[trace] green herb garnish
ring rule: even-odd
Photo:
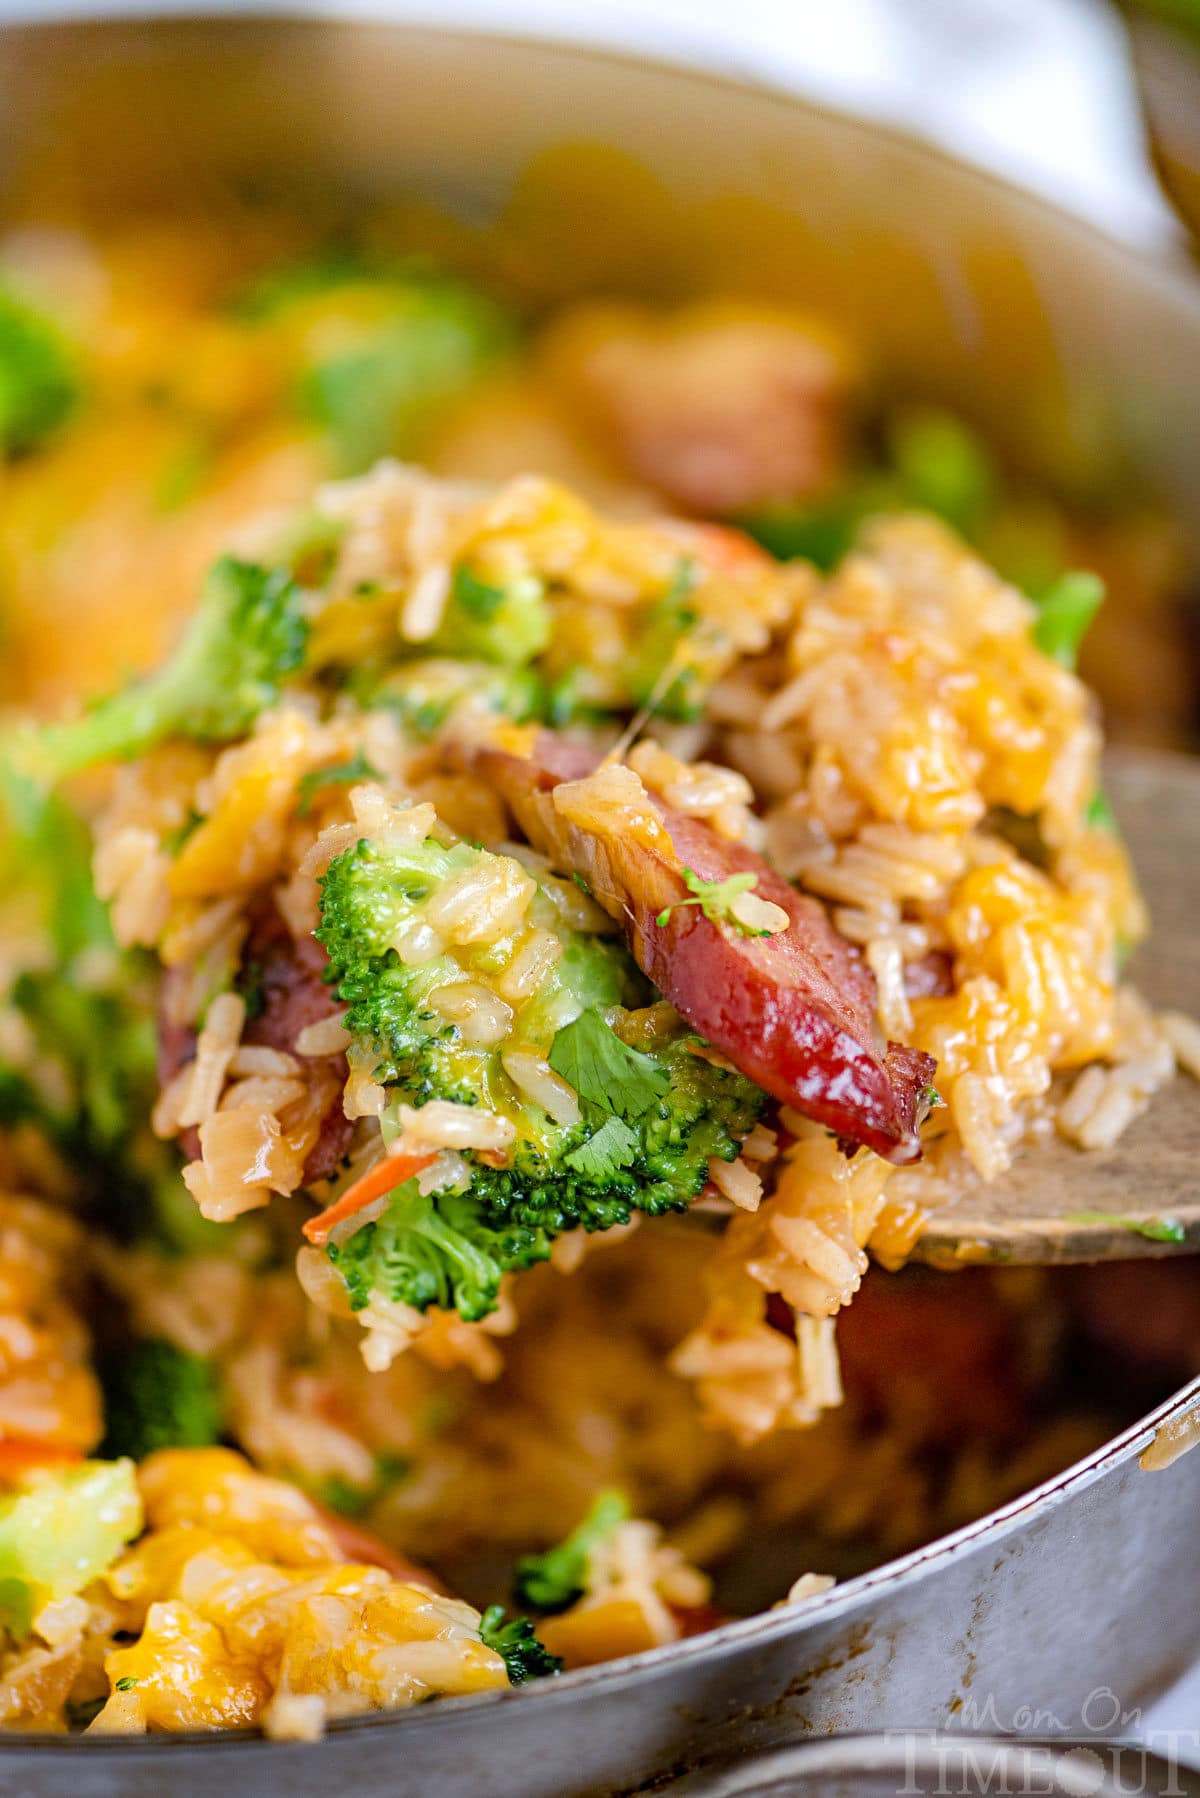
[[[652,1058],[628,1047],[612,1030],[599,1010],[590,1008],[556,1034],[549,1055],[550,1068],[571,1085],[582,1101],[595,1106],[609,1116],[631,1121],[645,1113],[668,1090],[669,1078],[665,1070]]]
[[[1083,1211],[1069,1214],[1066,1221],[1079,1224],[1092,1224],[1109,1225],[1154,1241],[1181,1243],[1187,1239],[1184,1226],[1176,1220],[1151,1218],[1145,1220],[1122,1217],[1102,1211]]]
[[[738,872],[721,881],[704,880],[688,867],[683,872],[685,884],[693,897],[664,908],[655,919],[659,928],[665,927],[673,911],[688,906],[699,906],[704,916],[712,922],[729,924],[746,936],[764,936],[772,933],[745,925],[738,919],[733,909],[738,899],[757,888],[758,876],[755,872]]]
[[[377,780],[382,778],[381,774],[367,759],[360,748],[349,761],[312,770],[304,775],[299,782],[299,796],[298,815],[303,818],[309,816],[316,793],[329,786],[353,784],[363,780]]]

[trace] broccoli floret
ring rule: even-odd
[[[334,860],[321,883],[321,922],[316,933],[329,955],[329,975],[347,1009],[346,1023],[354,1038],[378,1056],[375,1078],[387,1085],[400,1084],[413,1103],[437,1096],[469,1103],[495,1057],[462,1043],[458,1030],[428,1007],[429,993],[465,976],[449,953],[415,965],[401,961],[392,946],[406,929],[420,930],[420,904],[448,879],[477,863],[482,853],[462,843],[447,848],[430,838],[379,846],[366,839]]]
[[[552,635],[553,617],[543,582],[531,573],[495,582],[463,563],[455,568],[448,602],[438,631],[428,647],[438,654],[453,655],[514,668],[528,665],[545,651]]]
[[[298,1471],[293,1476],[300,1485],[329,1510],[353,1520],[365,1517],[380,1498],[406,1480],[412,1472],[413,1462],[402,1456],[384,1453],[378,1456],[371,1476],[365,1484],[355,1483],[339,1473],[315,1478]]]
[[[684,557],[668,590],[644,609],[628,675],[630,698],[638,706],[649,706],[657,717],[691,723],[702,715],[704,691],[708,683],[703,677],[703,643],[694,636],[698,618],[690,597],[696,578],[695,564]]]
[[[261,288],[257,316],[285,322],[299,339],[299,407],[328,437],[341,472],[356,474],[386,454],[414,455],[441,408],[509,347],[514,337],[513,321],[501,305],[465,282],[416,270],[372,270],[343,258],[278,278],[268,296]]]
[[[216,562],[205,583],[199,606],[173,657],[156,674],[101,702],[78,718],[41,729],[27,747],[28,771],[49,785],[95,763],[137,755],[172,735],[214,742],[243,736],[260,712],[276,701],[283,681],[303,664],[308,632],[302,593],[286,570],[266,568],[227,556]]]
[[[742,528],[779,560],[805,559],[827,572],[848,555],[865,520],[876,513],[915,508],[939,516],[970,541],[974,541],[992,516],[998,485],[996,471],[979,437],[954,415],[936,409],[905,407],[883,420],[881,454],[832,495],[814,502],[778,502],[737,520]]]
[[[422,1195],[412,1181],[393,1192],[386,1212],[340,1245],[331,1244],[327,1253],[343,1275],[352,1309],[363,1310],[374,1291],[422,1312],[435,1305],[444,1310],[455,1309],[466,1321],[477,1321],[495,1310],[502,1273],[527,1267],[549,1256],[549,1241],[543,1232],[517,1223],[491,1227],[473,1193],[450,1192]]]
[[[367,708],[390,710],[408,731],[424,740],[434,738],[459,708],[470,704],[520,723],[547,720],[550,704],[543,684],[533,670],[488,663],[423,656],[373,678],[355,683],[358,700]]]
[[[106,1431],[100,1453],[108,1458],[128,1455],[138,1461],[161,1447],[207,1447],[220,1439],[224,1422],[224,1404],[216,1371],[209,1361],[163,1340],[147,1339],[110,1354],[101,1365]]]
[[[152,1085],[155,1056],[154,1020],[112,991],[91,991],[58,972],[27,972],[17,977],[10,1000],[31,1028],[39,1054],[60,1060],[67,1072],[72,1094],[72,1112],[91,1147],[106,1158],[127,1141],[145,1113]]]
[[[711,1157],[733,1161],[766,1100],[746,1078],[695,1053],[697,1041],[665,1007],[637,1015],[622,1008],[642,995],[641,979],[623,944],[568,929],[544,891],[533,898],[529,916],[558,934],[561,952],[500,1041],[467,1042],[460,1025],[435,1006],[438,989],[470,990],[502,976],[521,939],[440,949],[424,916],[427,901],[450,880],[497,876],[505,859],[464,843],[402,837],[389,840],[360,842],[332,862],[322,884],[319,936],[329,955],[329,970],[354,1040],[350,1055],[388,1089],[387,1126],[399,1101],[418,1105],[437,1098],[482,1105],[512,1123],[516,1141],[505,1166],[469,1156],[469,1190],[420,1199],[405,1187],[384,1216],[330,1250],[359,1309],[375,1288],[416,1307],[456,1305],[463,1316],[482,1316],[493,1306],[500,1273],[545,1257],[550,1236],[582,1226],[592,1232],[627,1222],[635,1209],[653,1214],[683,1209],[703,1191]],[[505,1059],[516,1048],[542,1056],[579,1097],[580,1118],[572,1122],[553,1119],[511,1078]],[[615,1017],[637,1047],[613,1030]]]
[[[155,1090],[155,1041],[152,1017],[138,983],[138,958],[130,955],[115,964],[112,986],[97,990],[85,985],[75,964],[19,975],[7,1001],[29,1027],[35,1053],[27,1067],[0,1067],[0,1125],[32,1124],[72,1168],[87,1213],[120,1235],[155,1227],[161,1199],[180,1185],[171,1150],[151,1135],[147,1124]],[[41,1078],[50,1069],[54,1079]]]
[[[494,1224],[517,1222],[555,1234],[578,1227],[594,1232],[627,1223],[635,1210],[654,1215],[686,1209],[707,1184],[709,1159],[735,1160],[741,1139],[752,1128],[766,1102],[761,1091],[741,1075],[695,1055],[696,1038],[681,1033],[653,1038],[639,1057],[653,1068],[658,1078],[643,1110],[629,1118],[611,1113],[616,1078],[581,1092],[583,1122],[538,1143],[520,1144],[508,1168],[477,1167],[471,1186]],[[583,1013],[590,1031],[607,1030],[615,1043],[623,1047],[598,1012]]]
[[[79,385],[67,345],[55,326],[29,305],[8,292],[0,291],[0,455],[11,458],[36,450],[64,422],[78,401]]]
[[[533,1623],[526,1617],[516,1617],[507,1621],[504,1607],[492,1604],[480,1617],[480,1635],[484,1645],[500,1655],[506,1663],[510,1684],[518,1685],[531,1680],[559,1674],[563,1668],[563,1661],[550,1653],[538,1639]]]
[[[114,949],[107,909],[95,892],[91,867],[92,843],[86,825],[61,796],[48,792],[0,755],[0,882],[9,898],[17,891],[28,892],[36,901],[40,917],[48,929],[58,965],[64,965],[85,949]]]
[[[519,1602],[547,1614],[562,1612],[586,1593],[589,1560],[595,1548],[630,1516],[629,1502],[620,1491],[608,1490],[599,1494],[581,1523],[558,1545],[541,1554],[522,1557],[516,1569],[515,1596]]]
[[[521,1105],[496,1047],[467,1043],[458,1027],[432,1009],[428,996],[437,989],[484,977],[503,964],[493,961],[514,943],[444,951],[427,960],[401,960],[395,945],[407,943],[414,958],[423,954],[423,904],[453,877],[498,870],[505,859],[461,841],[446,845],[431,837],[376,843],[365,839],[335,859],[321,882],[319,938],[329,957],[328,977],[348,1009],[345,1023],[358,1044],[374,1058],[374,1077],[412,1104],[441,1097],[510,1112]],[[615,1003],[622,995],[623,952],[614,943],[567,933],[562,961],[526,1014],[525,1031],[541,1030],[548,1044],[556,1028],[591,1003]]]

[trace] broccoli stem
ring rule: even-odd
[[[206,579],[199,608],[172,658],[157,673],[102,701],[78,718],[46,726],[21,746],[31,774],[50,786],[92,765],[137,755],[172,735],[210,742],[235,738],[247,732],[260,712],[277,700],[283,680],[303,664],[309,631],[300,591],[286,569],[269,569],[228,556],[217,561]]]

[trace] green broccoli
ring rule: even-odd
[[[549,1241],[543,1231],[516,1223],[493,1228],[472,1192],[450,1192],[422,1195],[411,1180],[392,1193],[384,1215],[355,1232],[343,1245],[329,1244],[328,1255],[343,1276],[352,1309],[363,1310],[374,1292],[423,1312],[432,1306],[456,1310],[466,1321],[478,1321],[496,1308],[502,1273],[527,1267],[549,1256]]]
[[[704,649],[703,641],[695,636],[699,618],[690,597],[697,575],[695,564],[687,557],[681,559],[670,587],[639,614],[639,629],[627,675],[630,702],[638,706],[650,706],[657,717],[682,722],[694,722],[702,715],[705,685],[701,666],[692,661],[676,666],[683,644],[695,653]]]
[[[466,563],[455,567],[448,602],[436,636],[426,646],[436,654],[457,656],[518,669],[533,662],[546,650],[552,635],[553,615],[543,582],[531,573],[496,584],[478,574]]]
[[[262,567],[227,556],[216,562],[205,583],[199,606],[173,657],[156,673],[101,702],[78,718],[42,728],[23,746],[28,773],[48,786],[92,764],[133,756],[172,736],[218,741],[243,736],[259,713],[277,700],[283,681],[303,664],[308,634],[302,593],[287,571]]]
[[[320,1503],[341,1516],[354,1520],[365,1517],[380,1499],[406,1480],[412,1472],[413,1463],[405,1457],[384,1452],[378,1456],[371,1476],[365,1484],[357,1484],[339,1473],[316,1478],[298,1471],[292,1477]]]
[[[501,1272],[545,1257],[552,1236],[581,1226],[591,1232],[626,1223],[636,1209],[652,1214],[683,1209],[703,1191],[711,1157],[733,1161],[766,1100],[745,1078],[696,1054],[697,1041],[665,1007],[638,1014],[623,1009],[645,989],[624,945],[567,928],[545,889],[532,899],[529,918],[558,935],[561,952],[499,1042],[467,1042],[459,1025],[434,1007],[435,992],[501,980],[517,941],[451,948],[429,938],[423,907],[448,880],[495,872],[502,859],[463,842],[397,837],[394,841],[361,841],[333,861],[322,883],[319,937],[354,1043],[350,1054],[389,1090],[384,1129],[392,1128],[396,1105],[442,1099],[481,1105],[512,1122],[516,1142],[504,1166],[471,1157],[468,1190],[421,1198],[411,1185],[400,1190],[385,1215],[330,1250],[359,1309],[374,1288],[422,1309],[454,1303],[463,1316],[483,1316],[493,1305]],[[541,1057],[577,1094],[580,1116],[566,1121],[553,1119],[513,1081],[505,1057],[520,1048]],[[614,1020],[639,1043],[625,1042]]]
[[[517,1601],[546,1614],[561,1613],[586,1593],[589,1560],[594,1549],[629,1517],[630,1509],[625,1495],[615,1489],[600,1493],[579,1525],[558,1545],[539,1555],[525,1556],[517,1563],[515,1593]]]
[[[743,529],[779,560],[805,559],[828,572],[850,552],[864,520],[877,513],[908,509],[927,511],[942,518],[970,541],[975,540],[993,513],[998,485],[995,469],[978,435],[952,414],[933,408],[903,407],[882,421],[882,456],[873,460],[836,492],[814,501],[778,502],[737,519]]]
[[[500,1655],[506,1663],[510,1684],[519,1685],[531,1680],[559,1674],[564,1666],[562,1660],[550,1653],[538,1639],[533,1623],[526,1617],[517,1617],[507,1621],[504,1607],[493,1604],[483,1612],[480,1622],[480,1635],[484,1645]]]
[[[433,739],[460,708],[470,704],[519,723],[549,719],[549,700],[543,683],[532,669],[422,655],[389,670],[381,676],[377,671],[352,681],[355,696],[365,708],[391,711],[407,732],[423,740]]]
[[[514,324],[505,307],[467,283],[422,269],[375,268],[344,255],[281,273],[268,284],[261,284],[241,315],[249,322],[290,318],[301,333],[298,399],[302,411],[329,438],[341,472],[360,473],[384,454],[413,455],[442,407],[509,347],[514,338]]]
[[[64,965],[85,949],[114,949],[107,909],[95,892],[91,867],[92,843],[86,824],[60,795],[49,793],[0,755],[0,882],[9,898],[17,891],[28,891],[38,903],[39,914],[48,931],[58,966]]]
[[[0,290],[0,455],[10,459],[36,450],[67,418],[78,401],[79,385],[68,347],[55,325],[11,292]]]
[[[106,1161],[124,1146],[146,1112],[153,1089],[155,1042],[153,1018],[113,991],[90,990],[59,971],[28,971],[16,977],[9,1000],[30,1027],[39,1055],[60,1062],[66,1072],[71,1096],[71,1116],[92,1152]]]
[[[100,1368],[105,1408],[105,1438],[99,1453],[108,1459],[127,1455],[138,1461],[161,1447],[206,1447],[220,1440],[224,1424],[224,1403],[217,1374],[211,1362],[163,1340],[147,1339],[107,1355]]]
[[[645,1052],[630,1052],[598,1011],[591,1010],[558,1034],[550,1059],[557,1072],[566,1064],[558,1048],[585,1032],[605,1045],[596,1080],[578,1087],[584,1120],[578,1125],[541,1132],[539,1139],[520,1143],[508,1168],[477,1167],[471,1185],[494,1224],[517,1222],[555,1234],[580,1227],[592,1232],[627,1223],[635,1210],[654,1215],[686,1209],[707,1184],[709,1159],[736,1160],[741,1138],[753,1127],[765,1102],[762,1092],[740,1074],[714,1065],[693,1053],[698,1039],[681,1029],[664,1028],[647,1041]],[[614,1109],[623,1094],[636,1102],[624,1115]],[[617,1066],[635,1054],[642,1073]]]

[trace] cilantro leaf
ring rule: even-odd
[[[1181,1243],[1186,1240],[1186,1232],[1183,1225],[1174,1219],[1135,1219],[1122,1217],[1102,1211],[1084,1211],[1068,1214],[1067,1221],[1082,1224],[1097,1224],[1108,1225],[1128,1231],[1154,1241]]]
[[[309,771],[300,779],[298,815],[303,818],[308,816],[316,793],[328,786],[352,784],[361,780],[381,779],[380,772],[368,761],[361,747],[349,761]]]
[[[693,897],[678,903],[678,908],[697,904],[706,918],[717,923],[728,923],[745,935],[763,935],[768,933],[743,924],[734,913],[734,907],[739,898],[757,888],[758,874],[749,871],[736,873],[719,882],[705,880],[688,867],[683,870],[685,884]],[[657,915],[656,922],[660,928],[664,927],[676,905],[666,907]]]
[[[1105,595],[1104,583],[1096,574],[1082,571],[1069,571],[1064,573],[1038,601],[1038,613],[1033,630],[1034,640],[1038,648],[1062,666],[1074,670],[1080,645]]]
[[[652,1058],[630,1048],[617,1037],[598,1009],[591,1008],[556,1033],[549,1055],[550,1067],[573,1087],[582,1101],[598,1108],[603,1113],[630,1121],[640,1116],[668,1091],[669,1075]]]
[[[586,1178],[602,1182],[618,1170],[632,1165],[640,1146],[639,1136],[621,1117],[611,1116],[586,1140],[564,1157],[565,1165]]]
[[[1119,834],[1119,828],[1110,802],[1103,788],[1099,786],[1088,803],[1085,812],[1085,823],[1089,829],[1102,831],[1115,835]]]

